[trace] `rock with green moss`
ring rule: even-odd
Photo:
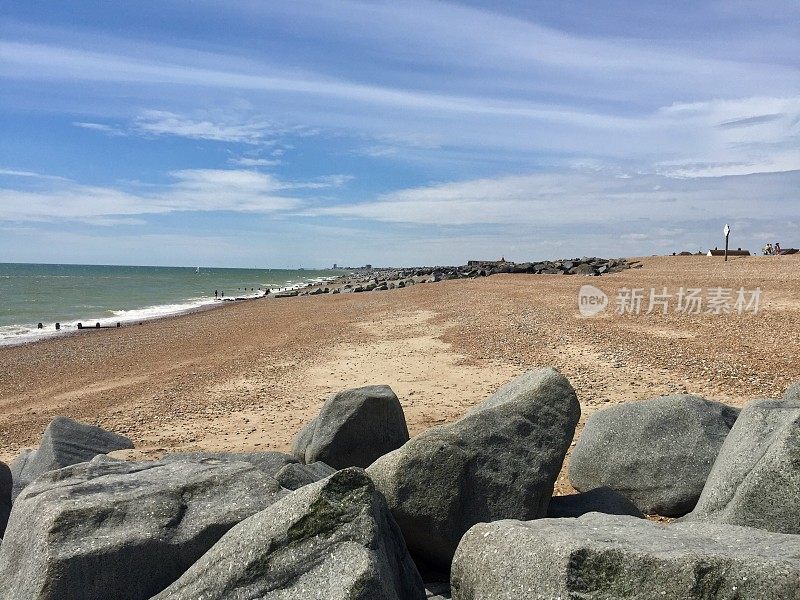
[[[262,510],[287,493],[274,479],[250,463],[213,461],[127,462],[100,456],[91,461],[45,473],[23,490],[15,501],[0,553],[0,596],[5,600],[147,600],[173,582],[237,523]]]
[[[557,477],[580,415],[580,407],[575,392],[565,377],[553,368],[527,372],[507,384],[461,419],[453,423],[432,428],[413,438],[400,449],[381,458],[368,468],[367,472],[385,496],[413,555],[434,570],[447,571],[461,536],[476,523],[508,518],[531,519],[545,516]]]
[[[544,519],[525,522],[508,520],[476,525],[463,538],[454,558],[451,579],[453,600],[502,600],[570,598],[590,600],[643,600],[661,598],[679,598],[685,600],[730,600],[734,599],[793,600],[800,598],[800,536],[777,534],[749,528],[705,523],[682,523],[666,526],[634,517],[590,513],[576,519]]]
[[[319,482],[305,486],[233,528],[177,581],[152,600],[195,600],[199,598],[218,600],[238,600],[246,598],[269,600],[423,600],[426,596],[421,578],[405,547],[402,535],[381,495],[361,469],[350,468],[338,472]]]

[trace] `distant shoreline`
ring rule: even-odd
[[[347,273],[323,279],[318,277],[287,286],[269,287],[269,294],[198,299],[199,304],[139,318],[121,317],[89,318],[80,321],[76,319],[62,324],[60,330],[31,330],[21,335],[19,339],[8,337],[0,339],[0,348],[21,346],[86,333],[98,322],[103,329],[114,328],[115,323],[121,323],[121,328],[214,309],[229,304],[237,304],[249,300],[276,299],[309,295],[378,292],[420,284],[433,283],[445,280],[482,277],[498,274],[524,274],[599,275],[621,271],[635,265],[637,261],[632,262],[628,259],[585,258],[519,263],[508,261],[472,261],[466,265],[456,266],[389,268],[358,268]],[[126,312],[144,312],[172,305],[154,305]],[[76,327],[78,323],[86,324],[81,330]]]
[[[210,269],[198,272],[193,268],[185,268],[88,265],[1,263],[0,268],[0,297],[4,299],[0,321],[0,347],[25,345],[45,339],[61,338],[75,332],[79,322],[88,328],[99,322],[103,328],[120,323],[124,326],[215,307],[223,298],[227,301],[261,296],[265,290],[274,291],[300,288],[323,281],[329,281],[347,272],[340,270],[284,270]]]

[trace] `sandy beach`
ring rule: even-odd
[[[596,278],[552,275],[506,275],[442,282],[380,292],[251,301],[133,326],[88,332],[17,347],[0,347],[0,460],[11,460],[21,448],[35,444],[47,423],[56,415],[65,415],[124,434],[134,440],[138,450],[119,454],[130,457],[155,456],[177,449],[288,450],[295,432],[314,415],[331,391],[373,383],[389,384],[401,399],[412,436],[436,424],[452,421],[512,377],[531,367],[552,365],[560,369],[574,385],[582,405],[582,424],[589,414],[612,404],[672,393],[693,393],[739,406],[751,398],[779,396],[791,382],[800,380],[800,256],[752,257],[730,261],[694,256],[641,258],[642,268]],[[675,295],[679,288],[762,288],[759,314],[615,314],[614,300],[620,288],[664,289]],[[588,283],[606,291],[611,303],[603,315],[582,318],[576,303],[578,289]],[[563,469],[556,493],[571,491]]]

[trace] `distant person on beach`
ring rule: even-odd
[[[780,255],[781,253],[781,248],[779,242],[776,242],[774,246],[774,254],[776,255]]]
[[[763,247],[762,251],[764,255],[772,255],[773,251],[772,243],[768,243]]]
[[[218,290],[215,290],[215,298],[218,298]]]

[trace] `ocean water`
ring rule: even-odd
[[[216,302],[215,289],[227,298],[260,296],[266,288],[273,290],[302,286],[309,282],[321,281],[341,275],[342,271],[320,270],[246,269],[214,268],[29,264],[0,263],[0,345],[17,344],[56,334],[55,323],[60,322],[63,331],[75,330],[79,321],[92,326],[98,322],[104,325],[139,321],[183,312]],[[41,330],[36,327],[41,322],[45,326]]]

